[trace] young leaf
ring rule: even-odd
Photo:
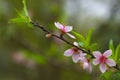
[[[22,18],[14,18],[10,20],[9,23],[24,23],[26,21]]]
[[[111,49],[113,54],[114,54],[114,49],[115,51],[114,47],[113,40],[110,40],[109,45],[109,49]]]
[[[97,46],[97,43],[92,43],[90,46],[90,50],[92,51],[96,50]]]
[[[115,59],[114,57],[115,61],[120,61],[117,59],[120,59],[119,56],[120,58],[120,44],[116,47],[115,54]]]
[[[26,5],[26,1],[24,0],[23,1],[23,6],[24,4],[23,10],[25,15],[28,19],[30,22],[31,20],[28,13]]]
[[[16,11],[18,15],[18,17],[16,18],[11,19],[10,18],[9,23],[25,23],[29,26],[27,27],[32,27],[32,25],[30,23],[31,20],[28,14],[27,7],[26,6],[26,2],[27,1],[23,0],[23,6],[24,6],[22,11],[21,12],[16,9]]]
[[[83,42],[85,41],[85,38],[80,34],[74,31],[72,31],[72,34],[79,40]]]
[[[78,44],[82,47],[84,47],[84,43],[82,42],[78,42]]]
[[[87,36],[86,37],[85,43],[85,47],[88,47],[86,48],[90,47],[91,38],[93,31],[93,29],[90,29]]]

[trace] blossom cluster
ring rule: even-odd
[[[112,54],[112,50],[110,50],[110,49],[105,51],[103,54],[99,51],[93,51],[92,54],[94,57],[92,58],[87,57],[88,54],[83,52],[82,50],[78,49],[79,46],[77,42],[74,42],[73,44],[74,46],[72,48],[68,49],[64,52],[64,56],[68,57],[72,56],[72,58],[73,62],[78,63],[82,63],[83,68],[89,70],[87,71],[92,72],[92,64],[97,65],[99,65],[100,70],[102,73],[106,72],[109,68],[110,67],[116,66],[116,62],[112,59],[110,57]],[[66,34],[72,38],[75,39],[75,38],[76,37],[71,34],[69,33],[72,31],[73,27],[71,26],[67,26],[63,25],[58,22],[55,22],[55,26],[60,30],[62,35]],[[78,47],[75,47],[76,46]]]

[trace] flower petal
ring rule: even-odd
[[[83,57],[87,55],[86,53],[80,53],[80,57]]]
[[[76,39],[76,37],[69,33],[66,33],[68,36],[74,39]]]
[[[94,65],[98,65],[100,62],[100,60],[98,59],[94,59],[93,62]]]
[[[79,54],[73,54],[72,58],[73,60],[73,62],[77,63],[79,60]]]
[[[103,55],[106,57],[108,57],[112,55],[112,50],[108,50],[106,51],[105,51]]]
[[[59,29],[63,29],[64,26],[58,22],[56,22],[54,23],[57,28]]]
[[[116,64],[114,60],[112,59],[107,59],[106,64],[110,66],[115,66]]]
[[[83,62],[88,62],[88,61],[85,56],[87,54],[83,53],[80,53],[79,56],[79,60],[81,60]]]
[[[71,49],[69,49],[64,52],[64,56],[68,57],[72,55],[73,54],[73,50]]]
[[[99,58],[102,56],[101,52],[99,51],[94,51],[93,53],[94,57]]]
[[[88,62],[88,60],[84,57],[79,57],[79,60],[82,62]]]
[[[99,66],[101,72],[104,73],[107,69],[107,68],[105,64],[100,64],[100,68]]]
[[[72,31],[73,27],[71,26],[65,26],[65,31],[68,32]]]
[[[84,62],[83,64],[83,68],[86,69],[89,67],[89,63],[88,62]]]
[[[92,65],[89,63],[88,71],[91,73],[92,71]]]

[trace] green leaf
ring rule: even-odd
[[[111,80],[111,74],[113,73],[111,69],[110,70],[102,74],[101,73],[100,80]]]
[[[120,55],[120,44],[116,47],[115,54],[115,59],[114,57],[115,61],[119,61],[120,57],[119,59]]]
[[[72,31],[72,34],[79,40],[83,42],[85,41],[85,38],[80,34],[74,31]]]
[[[93,51],[95,51],[97,48],[97,43],[92,43],[90,46],[90,50]]]
[[[28,19],[30,22],[31,20],[28,13],[26,5],[26,1],[24,0],[23,1],[23,6],[24,4],[23,10],[25,15]]]
[[[114,53],[115,48],[114,47],[113,40],[110,40],[109,45],[109,49],[111,49],[113,54],[114,54]]]
[[[10,19],[9,22],[10,23],[24,23],[26,21],[22,18],[12,18],[14,19]]]
[[[31,20],[28,14],[27,7],[26,6],[26,2],[27,1],[23,0],[23,6],[24,6],[22,11],[17,11],[19,10],[15,9],[18,15],[18,17],[16,18],[11,19],[10,18],[9,23],[24,23],[28,25],[28,27],[33,27],[30,22]]]
[[[90,29],[87,36],[86,35],[85,46],[87,48],[91,47],[90,46],[91,40],[92,32],[93,34],[93,29]]]
[[[82,47],[84,47],[84,43],[82,42],[78,42],[78,44]]]
[[[113,74],[111,74],[110,80],[120,80],[120,71],[116,71],[118,72],[114,72]]]

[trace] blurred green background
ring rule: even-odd
[[[53,38],[46,38],[44,32],[37,28],[27,28],[27,25],[19,24],[9,24],[8,21],[12,18],[16,17],[17,15],[15,9],[21,10],[23,7],[22,0],[0,0],[0,80],[99,80],[100,70],[99,72],[98,68],[92,67],[94,68],[92,73],[90,73],[82,69],[82,67],[78,64],[73,63],[71,59],[63,56],[64,51],[70,47],[70,46],[63,42],[57,39]],[[108,47],[108,43],[110,39],[113,39],[116,46],[120,41],[120,0],[26,0],[27,4],[28,11],[33,21],[36,21],[45,26],[50,30],[57,33],[58,30],[54,27],[54,22],[58,21],[61,23],[74,26],[74,31],[75,31],[84,35],[85,36],[90,28],[94,27],[95,29],[94,34],[93,32],[92,42],[94,42],[98,43],[98,50],[104,51],[109,48]],[[68,40],[72,40],[70,39],[68,38]]]

